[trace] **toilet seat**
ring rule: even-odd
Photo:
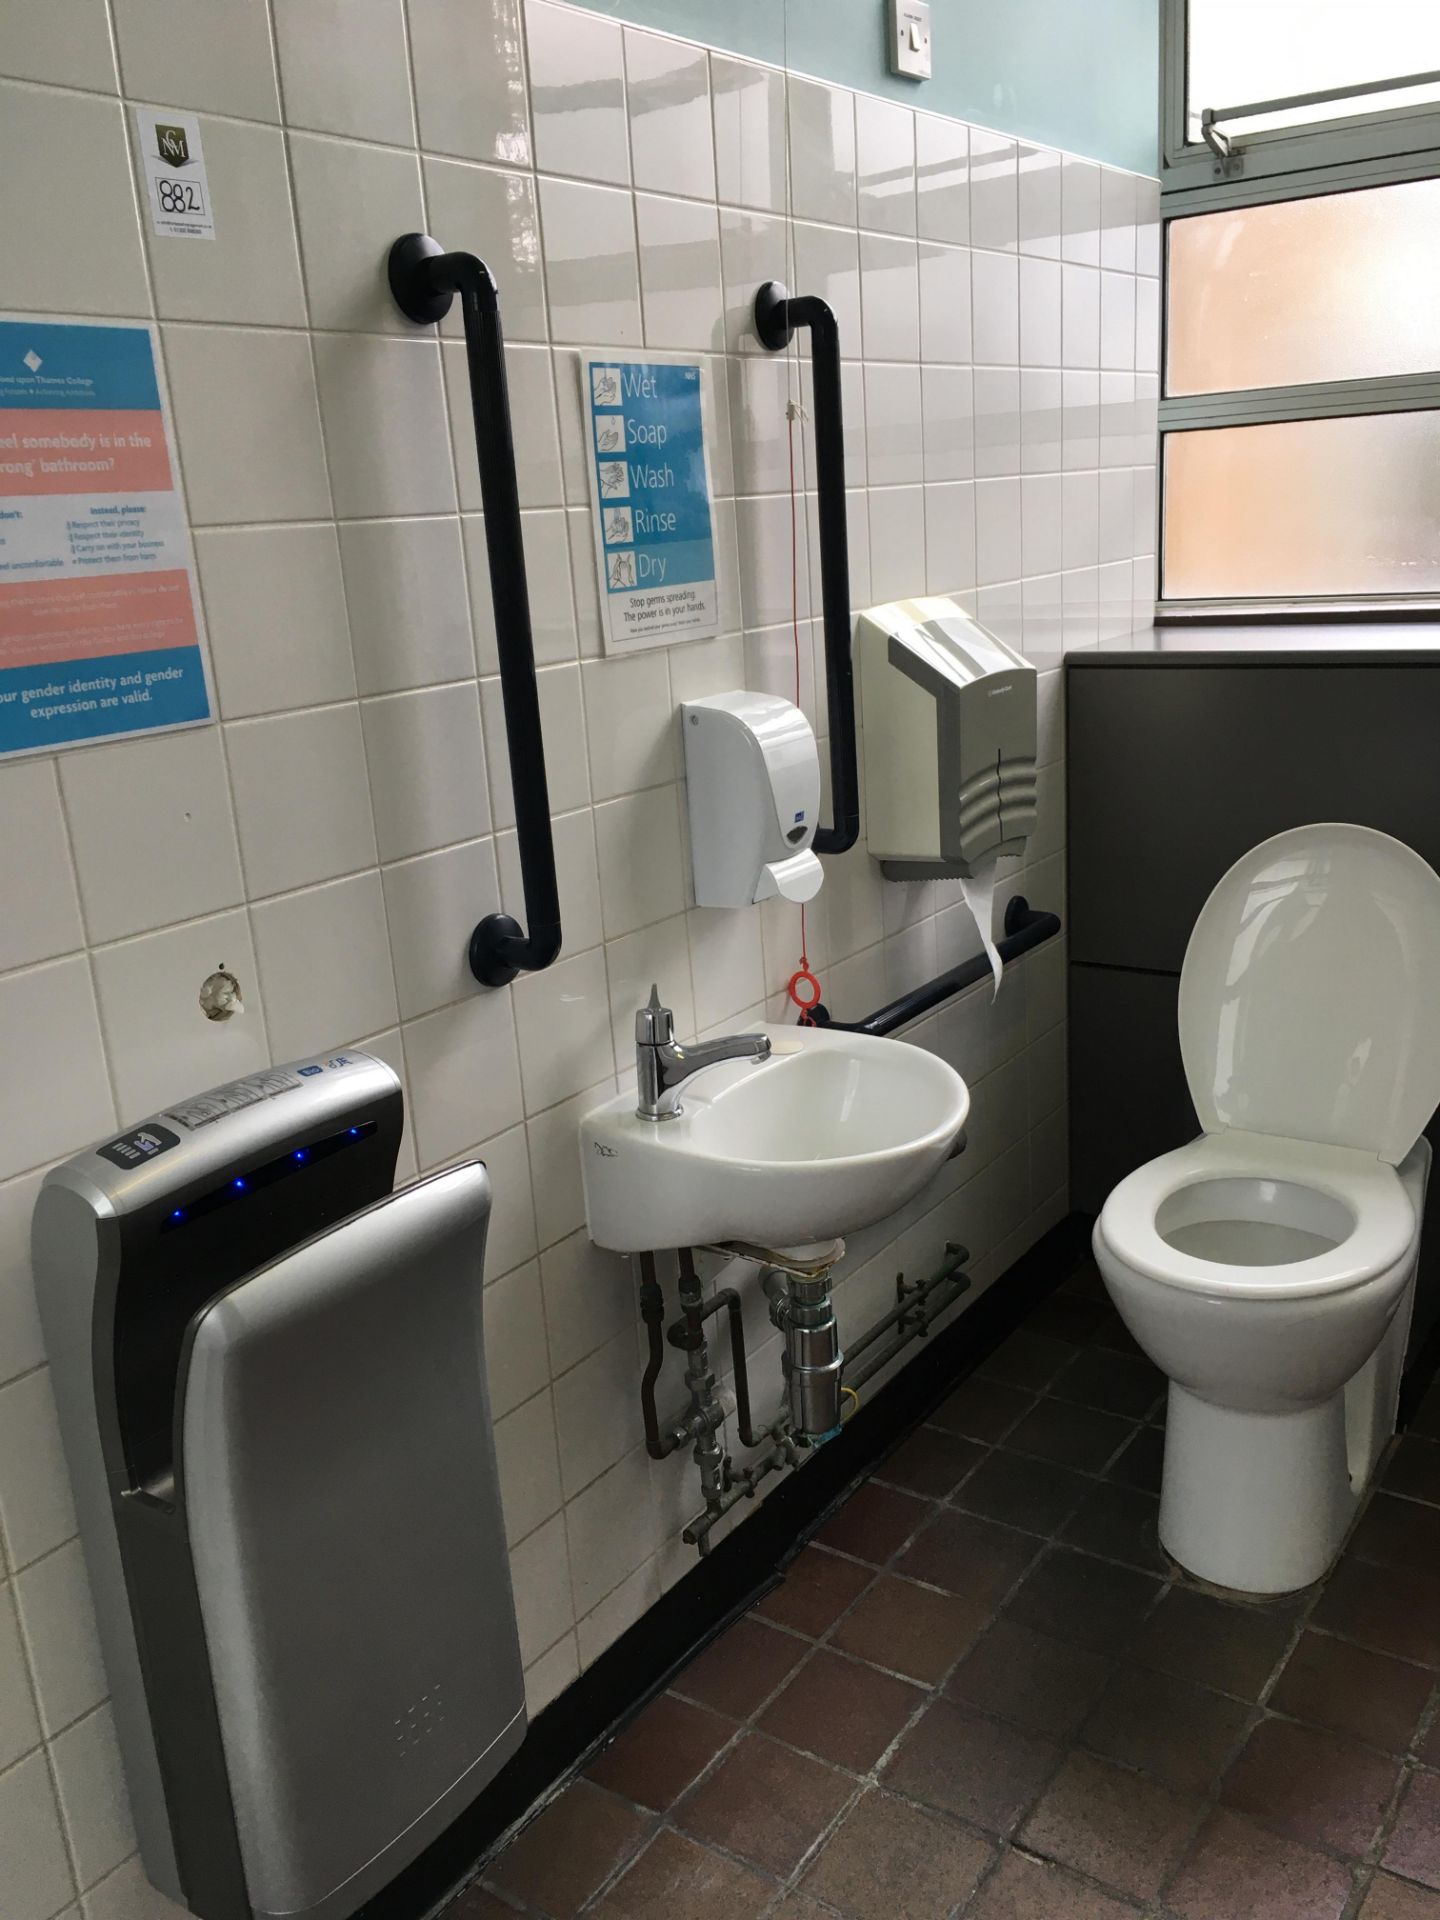
[[[1350,1149],[1226,1129],[1150,1161],[1122,1180],[1107,1199],[1097,1229],[1111,1254],[1136,1274],[1173,1288],[1232,1299],[1298,1300],[1338,1294],[1372,1280],[1412,1257],[1419,1226],[1409,1194],[1396,1170],[1372,1156]],[[1159,1219],[1167,1205],[1187,1189],[1218,1181],[1250,1182],[1262,1188],[1285,1182],[1343,1208],[1349,1217],[1348,1229],[1335,1245],[1308,1257],[1269,1264],[1245,1264],[1201,1257],[1178,1249],[1163,1233]]]

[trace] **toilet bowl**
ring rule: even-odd
[[[1256,1593],[1290,1592],[1319,1578],[1334,1559],[1392,1427],[1409,1322],[1430,1153],[1421,1133],[1440,1097],[1440,878],[1409,848],[1368,828],[1328,825],[1293,829],[1254,848],[1223,877],[1197,919],[1182,966],[1179,1025],[1186,1076],[1203,1132],[1198,1139],[1135,1170],[1110,1193],[1094,1230],[1094,1252],[1109,1293],[1136,1341],[1170,1379],[1159,1528],[1162,1545],[1186,1569],[1220,1586]]]

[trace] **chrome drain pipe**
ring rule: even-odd
[[[839,1431],[841,1379],[844,1360],[833,1302],[830,1271],[805,1277],[771,1268],[761,1280],[770,1299],[770,1316],[785,1338],[783,1361],[792,1430],[802,1438],[816,1444]]]

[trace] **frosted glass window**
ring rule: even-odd
[[[1168,394],[1178,395],[1440,370],[1440,180],[1429,180],[1241,208],[1175,220],[1169,224]]]
[[[1435,0],[1188,0],[1187,138],[1200,140],[1200,111],[1440,69],[1440,9]],[[1222,130],[1230,135],[1393,110],[1440,99],[1440,86],[1432,85],[1225,122]]]
[[[1440,411],[1388,413],[1170,433],[1164,439],[1164,594],[1171,599],[1440,594]]]

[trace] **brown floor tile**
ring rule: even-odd
[[[958,1702],[994,1714],[1034,1734],[1061,1741],[1073,1731],[1099,1693],[1111,1666],[1107,1658],[1071,1645],[1003,1617],[992,1624],[958,1666],[945,1687],[946,1694]]]
[[[857,1804],[826,1843],[802,1883],[806,1890],[858,1920],[940,1920],[966,1900],[993,1857],[993,1849],[980,1837],[944,1823],[873,1788]]]
[[[1164,1376],[1152,1363],[1144,1358],[1092,1346],[1080,1352],[1047,1389],[1050,1395],[1135,1421],[1148,1415],[1167,1388]]]
[[[1007,1834],[1035,1800],[1061,1755],[1058,1746],[940,1699],[903,1738],[884,1772],[886,1786],[1000,1835]]]
[[[1092,1483],[1081,1504],[1063,1528],[1059,1537],[1067,1544],[1153,1572],[1165,1572],[1168,1563],[1158,1541],[1158,1499],[1145,1491],[1106,1480]]]
[[[967,1913],[967,1920],[1133,1920],[1134,1908],[1106,1895],[1055,1864],[1026,1855],[1012,1848],[1006,1850],[998,1866]]]
[[[877,1565],[885,1564],[934,1511],[933,1505],[906,1493],[868,1481],[848,1498],[845,1503],[817,1532],[815,1539],[821,1544]]]
[[[1165,1437],[1163,1427],[1150,1425],[1140,1429],[1123,1451],[1108,1467],[1106,1477],[1111,1480],[1141,1489],[1158,1496],[1161,1489]]]
[[[1139,1901],[1152,1898],[1180,1855],[1200,1807],[1197,1802],[1089,1756],[1072,1753],[1021,1831],[1021,1843],[1047,1854]]]
[[[1031,1454],[1087,1472],[1100,1472],[1133,1430],[1130,1423],[1111,1414],[1044,1396],[1005,1438],[1006,1449]]]
[[[1346,1557],[1424,1573],[1440,1568],[1440,1508],[1382,1491],[1373,1495],[1347,1547]]]
[[[1137,1356],[1141,1355],[1141,1349],[1111,1303],[1103,1319],[1091,1336],[1089,1344],[1109,1350]]]
[[[699,1840],[713,1842],[782,1878],[790,1874],[853,1791],[853,1781],[820,1763],[752,1732],[743,1740],[673,1813],[675,1824]]]
[[[1140,1664],[1201,1683],[1254,1702],[1285,1651],[1293,1630],[1292,1614],[1228,1604],[1185,1588],[1172,1588],[1138,1634],[1133,1657]]]
[[[1430,1694],[1433,1675],[1418,1667],[1306,1630],[1267,1700],[1271,1707],[1287,1715],[1351,1735],[1387,1751],[1403,1752],[1408,1746]]]
[[[887,1575],[876,1582],[837,1627],[832,1638],[834,1646],[931,1686],[937,1685],[986,1624],[988,1608]]]
[[[1375,1566],[1346,1556],[1330,1575],[1312,1616],[1313,1623],[1381,1651],[1433,1668],[1440,1667],[1440,1577]]]
[[[1034,1402],[1034,1394],[979,1375],[971,1375],[930,1417],[930,1423],[947,1431],[987,1443],[997,1441]]]
[[[1391,1871],[1440,1891],[1440,1773],[1416,1772],[1411,1776],[1401,1801],[1393,1831],[1384,1852],[1384,1864]]]
[[[572,1783],[533,1820],[487,1871],[487,1879],[495,1886],[558,1920],[570,1920],[612,1872],[637,1850],[651,1823],[649,1817],[615,1796],[583,1780]]]
[[[756,1725],[774,1737],[814,1753],[830,1763],[859,1772],[870,1771],[926,1696],[919,1688],[823,1648],[801,1667],[767,1708]]]
[[[997,1448],[952,1497],[953,1503],[965,1510],[1047,1538],[1076,1506],[1091,1484],[1084,1476],[1052,1463]]]
[[[1359,1920],[1440,1920],[1440,1895],[1429,1889],[1400,1880],[1382,1872],[1376,1876],[1360,1910]]]
[[[1036,1630],[1100,1654],[1117,1654],[1130,1642],[1160,1589],[1159,1582],[1137,1571],[1065,1548],[1051,1548],[1027,1577],[1005,1610],[1008,1617]]]
[[[774,1897],[775,1884],[749,1868],[720,1855],[673,1831],[663,1830],[591,1911],[605,1920],[754,1920]]]
[[[1088,1749],[1147,1774],[1179,1792],[1203,1794],[1235,1748],[1250,1711],[1245,1703],[1168,1675],[1128,1666],[1115,1677],[1084,1724],[1080,1738]]]
[[[936,1498],[947,1498],[985,1456],[986,1448],[980,1443],[926,1424],[917,1429],[876,1469],[880,1477],[919,1495]]]
[[[1350,1870],[1318,1853],[1280,1838],[1221,1808],[1209,1815],[1179,1872],[1167,1890],[1165,1906],[1182,1920],[1297,1920],[1339,1920],[1354,1884]]]
[[[1256,1727],[1222,1784],[1220,1800],[1268,1827],[1303,1843],[1357,1858],[1366,1851],[1378,1830],[1400,1771],[1397,1763],[1332,1732],[1270,1718]]]
[[[1033,1537],[984,1519],[943,1508],[897,1560],[895,1570],[915,1579],[929,1582],[992,1610],[1015,1583],[1035,1555],[1038,1543]]]
[[[1440,1505],[1440,1441],[1407,1434],[1401,1437],[1383,1476],[1383,1485],[1393,1492]]]
[[[772,1920],[834,1920],[830,1909],[822,1907],[803,1892],[795,1890],[787,1895],[773,1911]]]
[[[733,1720],[666,1693],[651,1701],[587,1769],[589,1779],[646,1807],[663,1811],[695,1780],[737,1729]]]
[[[777,1688],[808,1650],[804,1643],[751,1617],[744,1617],[703,1650],[672,1682],[673,1690],[719,1712],[745,1719]]]
[[[1037,1392],[1044,1388],[1074,1356],[1075,1348],[1071,1342],[1032,1332],[1023,1327],[1006,1339],[983,1363],[977,1371],[981,1377]]]
[[[477,1884],[468,1888],[454,1899],[443,1911],[445,1920],[515,1920],[516,1910],[484,1887]]]
[[[757,1602],[752,1613],[816,1639],[826,1632],[872,1580],[873,1570],[813,1545],[807,1545],[789,1566],[780,1584]]]
[[[1427,1733],[1417,1744],[1416,1749],[1417,1754],[1422,1763],[1434,1768],[1440,1769],[1440,1710],[1433,1717]]]

